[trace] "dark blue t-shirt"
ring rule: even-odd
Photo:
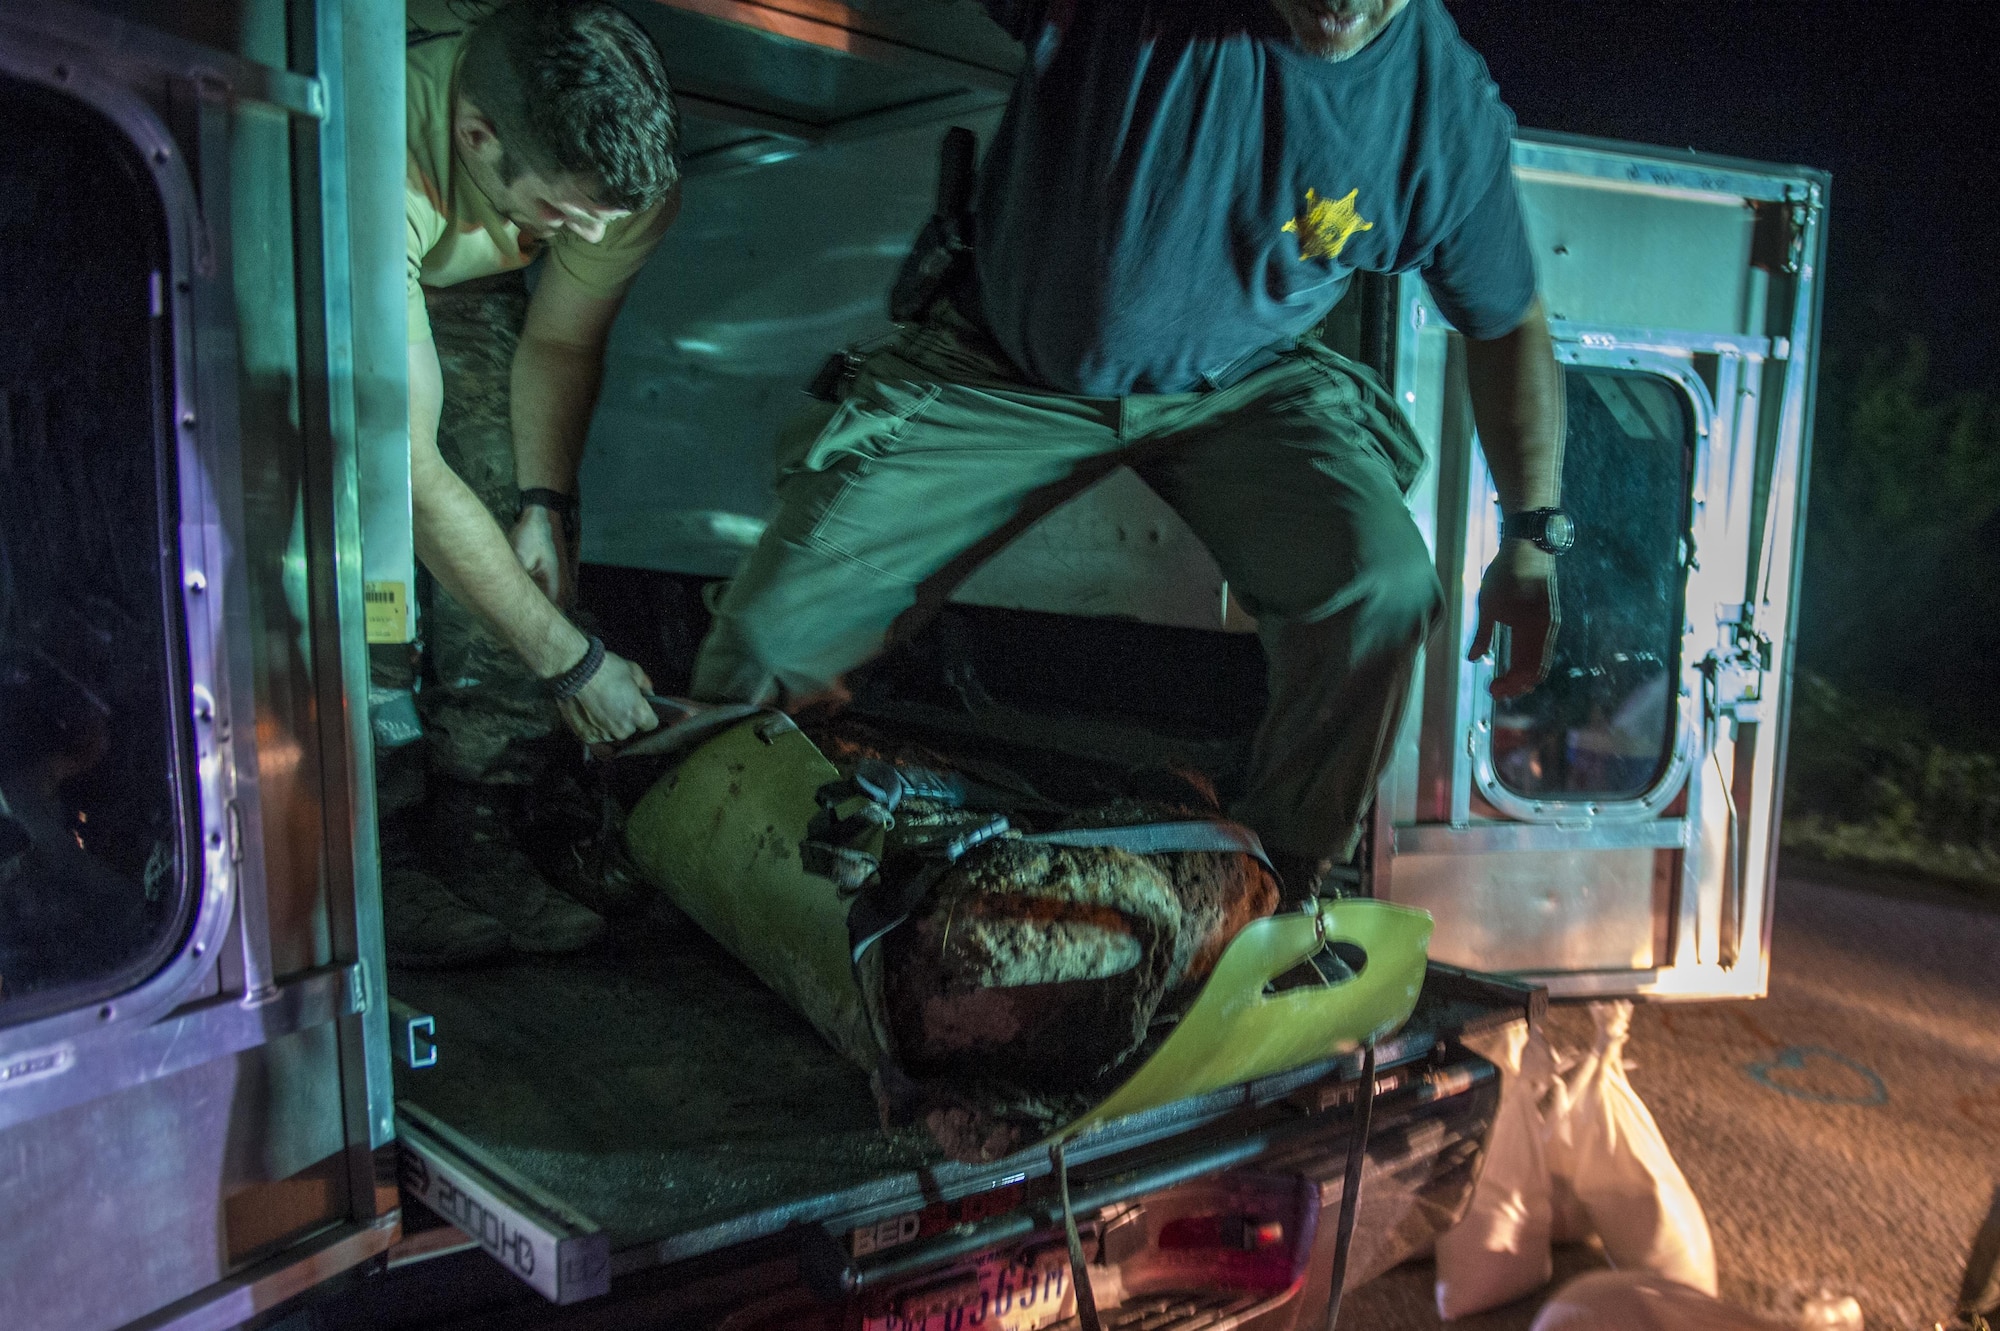
[[[1534,272],[1508,163],[1513,120],[1479,58],[1464,42],[1437,0],[1414,0],[1364,50],[1333,64],[1302,51],[1267,0],[987,0],[989,11],[1026,44],[1028,60],[982,168],[975,205],[978,305],[995,338],[1031,379],[1050,388],[1087,395],[1187,391],[1226,376],[1232,366],[1314,326],[1341,296],[1350,271],[1423,271],[1441,308],[1469,337],[1492,338],[1516,327],[1534,299]]]

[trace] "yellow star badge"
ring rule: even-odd
[[[1373,223],[1361,217],[1356,206],[1358,187],[1336,202],[1322,198],[1309,188],[1305,194],[1306,211],[1284,224],[1282,231],[1299,235],[1299,259],[1303,261],[1319,258],[1336,259],[1353,233],[1372,229]]]

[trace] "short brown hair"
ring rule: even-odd
[[[662,201],[677,182],[678,113],[657,47],[631,18],[603,0],[513,0],[478,23],[468,37],[459,73],[459,92],[492,122],[504,154],[502,177],[518,175],[521,162],[542,173],[570,173],[593,180],[595,201],[607,207],[641,210]]]

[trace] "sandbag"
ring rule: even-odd
[[[1609,1261],[1621,1270],[1650,1272],[1714,1296],[1718,1287],[1712,1236],[1703,1211],[1651,1115],[1627,1077],[1623,1057],[1633,1011],[1630,1001],[1595,1003],[1589,1007],[1597,1029],[1594,1045],[1562,1079],[1562,1091],[1551,1097],[1548,1165],[1602,1244]]]
[[[1466,1046],[1500,1068],[1501,1094],[1481,1173],[1464,1217],[1436,1241],[1436,1300],[1439,1316],[1448,1320],[1477,1313],[1517,1299],[1544,1286],[1553,1274],[1551,1239],[1553,1219],[1541,1113],[1538,1104],[1554,1069],[1526,1059],[1532,1034],[1528,1021],[1517,1021],[1497,1031],[1467,1038]]]
[[[1576,1068],[1580,1057],[1573,1052],[1556,1053],[1539,1028],[1531,1039],[1527,1058],[1545,1062],[1548,1071],[1539,1105],[1546,1162],[1549,1170],[1552,1217],[1552,1243],[1560,1245],[1585,1243],[1596,1234],[1574,1186],[1569,1116],[1569,1086],[1562,1075]]]
[[[1648,1271],[1620,1271],[1588,1273],[1564,1285],[1541,1309],[1530,1331],[1796,1331],[1784,1324],[1764,1319],[1718,1300],[1712,1295]]]

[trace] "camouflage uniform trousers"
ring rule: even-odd
[[[544,775],[562,730],[559,715],[539,680],[475,613],[427,576],[420,577],[420,626],[425,645],[425,679],[417,701],[426,732],[427,767],[432,777],[485,785],[528,786]],[[522,273],[517,272],[426,290],[426,302],[443,379],[443,405],[437,441],[443,459],[466,483],[505,531],[511,531],[519,504],[510,410],[511,369],[529,297]]]

